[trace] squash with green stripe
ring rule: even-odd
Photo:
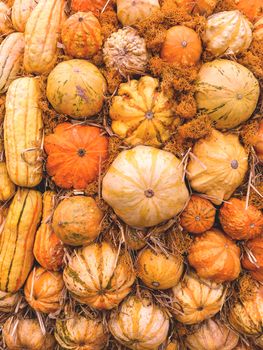
[[[40,192],[26,189],[19,189],[16,194],[9,209],[7,217],[3,231],[1,235],[0,248],[0,290],[6,292],[16,292],[22,287],[32,267],[34,259],[33,252],[33,247],[36,230],[42,214],[42,197]]]

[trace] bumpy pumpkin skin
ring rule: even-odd
[[[195,65],[199,62],[202,51],[202,44],[200,38],[196,32],[192,29],[185,26],[175,26],[170,28],[167,32],[165,41],[164,41],[161,53],[161,57],[166,61],[170,63],[174,63],[183,66],[191,66]]]
[[[190,265],[194,267],[200,277],[209,279],[218,283],[235,280],[239,275],[241,270],[240,263],[240,249],[232,240],[227,237],[220,231],[216,229],[208,231],[195,239],[190,249],[188,258]]]
[[[20,298],[20,297],[19,293],[8,293],[0,291],[0,312],[9,313],[14,312],[15,309]]]
[[[179,8],[191,13],[203,15],[209,15],[212,13],[218,2],[218,0],[175,0]]]
[[[144,20],[152,14],[152,13],[160,8],[159,1],[157,0],[117,0],[117,15],[119,20],[123,25],[124,26],[131,26],[137,23],[142,20]]]
[[[200,279],[195,273],[191,272],[184,276],[183,280],[176,286],[172,290],[173,294],[172,301],[173,308],[172,311],[176,319],[180,322],[190,325],[199,323],[213,316],[220,311],[225,301],[225,287],[221,284],[217,284],[208,280]]]
[[[79,58],[87,58],[91,57],[98,52],[102,45],[102,40],[101,27],[99,22],[97,18],[90,12],[87,13],[83,12],[79,12],[69,17],[64,23],[63,22],[61,36],[62,42],[65,47],[66,53],[74,57]]]
[[[77,12],[82,11],[87,12],[91,11],[94,15],[98,16],[101,11],[106,4],[107,0],[72,0],[71,3],[71,9],[75,12]]]
[[[11,181],[7,171],[6,163],[4,162],[0,162],[0,201],[6,201],[10,199],[15,193],[16,188],[13,182]]]
[[[159,85],[159,81],[149,76],[144,76],[139,81],[135,80],[121,84],[118,91],[118,95],[113,98],[110,110],[110,116],[112,120],[112,130],[119,136],[124,139],[128,144],[133,145],[141,144],[159,147],[167,140],[175,129],[176,125],[176,120],[173,112],[171,103],[162,90],[158,91]]]
[[[236,8],[240,11],[245,15],[246,15],[249,20],[253,23],[259,18],[263,15],[263,0],[253,0],[248,2],[247,0],[235,0],[234,5],[235,3]]]
[[[19,32],[24,32],[26,24],[29,18],[31,13],[36,6],[37,5],[37,1],[33,0],[15,0],[13,5],[12,8],[12,12],[11,16],[13,25],[15,29]]]
[[[245,252],[242,259],[242,265],[245,269],[253,271],[257,271],[259,269],[263,270],[263,237],[260,237],[250,240],[245,243]],[[251,255],[250,257],[248,256]]]
[[[219,218],[223,229],[231,238],[239,240],[247,239],[251,239],[256,237],[263,233],[263,214],[257,208],[250,204],[246,209],[246,201],[235,198],[231,198],[227,203],[224,203],[220,210]]]

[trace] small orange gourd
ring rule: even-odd
[[[245,246],[245,254],[243,255],[242,262],[242,266],[246,269],[251,271],[255,271],[257,272],[260,268],[262,271],[263,267],[263,237],[257,237],[257,238],[247,241],[244,246]]]
[[[263,0],[250,0],[252,1],[244,0],[235,0],[234,3],[237,9],[247,16],[249,20],[253,23],[260,17],[263,15]]]
[[[75,12],[82,11],[86,12],[90,11],[94,13],[97,17],[106,4],[107,0],[72,0],[71,3],[71,9]]]

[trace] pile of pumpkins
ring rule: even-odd
[[[162,148],[178,128],[178,118],[174,111],[171,99],[164,91],[161,78],[149,75],[148,63],[151,53],[143,36],[136,30],[136,24],[161,11],[164,1],[152,0],[70,0],[11,0],[0,3],[0,31],[3,39],[0,48],[0,92],[5,101],[0,118],[3,122],[3,140],[0,144],[1,157],[0,168],[0,301],[1,345],[7,349],[49,350],[62,349],[89,350],[112,349],[155,350],[159,349],[222,350],[263,349],[263,212],[248,201],[251,190],[263,197],[252,181],[262,176],[263,149],[263,122],[260,110],[260,83],[251,70],[236,62],[236,57],[249,49],[253,40],[263,43],[263,0],[235,0],[232,10],[220,12],[216,10],[219,0],[173,0],[180,10],[195,16],[204,16],[207,24],[202,34],[180,23],[168,29],[158,57],[169,65],[186,69],[201,65],[195,84],[195,98],[199,115],[208,115],[213,123],[213,130],[198,141],[180,158]],[[111,97],[107,90],[107,81],[101,68],[91,63],[92,57],[100,52],[106,69],[121,75],[123,81]],[[66,122],[58,123],[51,133],[46,133],[41,102],[43,98],[43,76],[45,98],[54,114],[68,118]],[[102,34],[100,15],[109,9],[116,12],[120,28],[105,39]],[[240,133],[245,123],[255,118],[259,123],[249,150],[241,143]],[[109,157],[112,136],[123,140],[119,152],[106,171],[103,166]],[[95,181],[99,182],[98,193],[94,197],[84,194],[87,187]],[[190,242],[187,253],[182,254],[177,231]],[[96,117],[106,110],[107,127]],[[210,61],[202,62],[203,51],[209,53]],[[151,232],[160,232],[152,239]]]

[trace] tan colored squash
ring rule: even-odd
[[[5,162],[0,162],[0,201],[7,201],[11,198],[12,198],[15,193],[16,188],[14,184],[10,179],[7,171],[6,164]]]
[[[15,312],[14,311],[20,299],[20,297],[19,293],[12,293],[4,292],[0,291],[0,312],[9,313]]]
[[[8,6],[8,5],[3,2],[0,2],[0,34],[3,35],[7,35],[13,32],[14,30],[14,29],[12,25],[11,18],[10,19],[11,10]]]
[[[148,17],[155,11],[159,9],[160,9],[159,1],[157,0],[117,0],[117,15],[119,20],[123,25],[124,26],[131,26],[139,22],[139,21],[144,20]]]
[[[31,13],[36,6],[38,2],[37,0],[15,0],[13,5],[12,8],[12,12],[11,16],[13,25],[15,29],[19,32],[24,32],[26,24],[31,14]]]

